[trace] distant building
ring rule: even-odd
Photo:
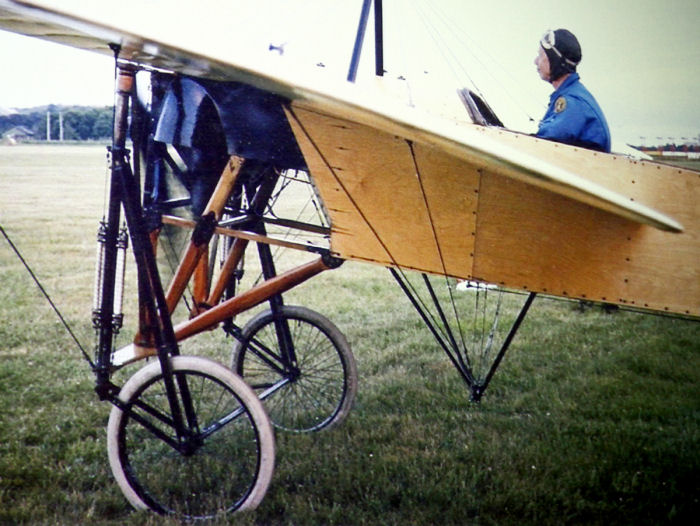
[[[5,132],[2,136],[2,142],[8,144],[14,144],[25,141],[33,139],[34,135],[34,132],[24,126],[16,126]]]
[[[0,116],[8,116],[13,115],[17,113],[17,110],[11,108],[7,108],[0,106]]]
[[[697,140],[693,139],[682,138],[681,142],[677,142],[672,138],[668,138],[673,142],[668,142],[653,146],[642,146],[638,148],[646,153],[655,157],[680,158],[692,160],[696,160],[700,159],[700,135]]]

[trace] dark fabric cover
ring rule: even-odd
[[[283,111],[284,98],[241,83],[233,82],[219,82],[183,77],[173,79],[165,95],[157,122],[155,140],[181,147],[196,149],[204,152],[222,141],[215,135],[224,135],[227,154],[266,162],[281,168],[306,169],[305,162]]]

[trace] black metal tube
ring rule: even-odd
[[[140,298],[148,313],[148,318],[154,326],[152,331],[163,373],[163,379],[176,431],[180,438],[185,437],[185,422],[183,418],[183,411],[190,429],[197,426],[188,387],[184,379],[177,377],[177,383],[182,401],[182,407],[179,402],[172,368],[169,358],[179,353],[176,339],[165,296],[141,208],[139,187],[133,175],[124,148],[112,151],[116,161],[114,171],[120,185],[125,215],[132,243],[134,257],[139,270],[138,275],[142,282],[144,295]]]
[[[291,365],[296,364],[296,359],[291,334],[287,320],[280,317],[279,315],[284,304],[282,294],[275,294],[269,298],[270,307],[273,314],[278,344],[280,349],[281,361],[287,371]],[[254,228],[256,232],[265,235],[266,229],[262,217],[264,209],[262,205],[268,202],[279,177],[277,173],[273,171],[267,173],[265,178],[257,190],[252,203],[252,213],[260,220]],[[258,242],[257,247],[264,280],[272,279],[277,275],[273,256],[269,244]]]
[[[359,22],[348,75],[347,80],[350,82],[355,82],[361,53],[369,15],[370,8],[372,0],[363,0],[363,4]]]
[[[471,388],[475,385],[472,377],[469,371],[462,367],[458,359],[453,354],[451,350],[438,331],[409,288],[399,274],[394,268],[389,268],[392,275],[406,296],[412,304],[424,322],[433,335],[437,342],[442,348],[467,385]]]
[[[115,99],[113,130],[111,151],[112,153],[107,216],[104,222],[104,245],[103,262],[99,311],[96,322],[98,329],[98,337],[96,353],[96,389],[100,397],[105,396],[109,382],[111,353],[113,344],[114,328],[112,323],[114,304],[114,292],[116,279],[117,255],[118,251],[117,244],[119,232],[122,193],[118,174],[122,161],[120,155],[113,155],[124,149],[129,105],[129,94],[125,92],[123,79],[119,74],[117,80]]]
[[[523,305],[504,342],[483,383],[479,387],[478,393],[472,394],[476,402],[486,389],[505,354],[517,332],[527,313],[537,294],[535,292],[531,292]]]
[[[384,71],[383,48],[383,0],[375,0],[374,3],[375,27],[375,74],[378,76],[383,76]]]

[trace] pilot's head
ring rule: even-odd
[[[540,45],[538,55],[535,61],[539,73],[542,79],[549,82],[553,82],[570,73],[574,72],[582,57],[580,44],[575,36],[569,31],[565,29],[558,29],[554,31],[549,30],[545,33],[540,41]]]

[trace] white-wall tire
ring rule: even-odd
[[[203,430],[236,406],[245,408],[245,413],[202,440],[202,446],[193,455],[183,455],[148,431],[125,411],[116,406],[111,410],[107,430],[109,463],[117,483],[130,504],[138,509],[149,509],[162,513],[173,513],[190,518],[212,517],[221,513],[255,508],[263,500],[274,470],[274,435],[264,407],[253,391],[240,377],[224,366],[207,358],[188,356],[177,356],[170,359],[174,375],[186,378],[194,401],[195,412]],[[130,406],[136,402],[145,402],[170,415],[163,381],[160,361],[154,361],[136,372],[124,385],[118,398]],[[244,473],[250,472],[251,482],[241,481],[240,498],[236,493],[238,488],[231,488]],[[148,419],[157,422],[158,428],[172,435],[172,428],[140,411]],[[169,483],[185,487],[168,488]],[[244,451],[238,459],[235,455],[240,450]],[[197,472],[200,463],[204,468]],[[218,475],[223,479],[217,484]],[[183,502],[176,502],[179,495]],[[232,493],[234,501],[229,503]]]

